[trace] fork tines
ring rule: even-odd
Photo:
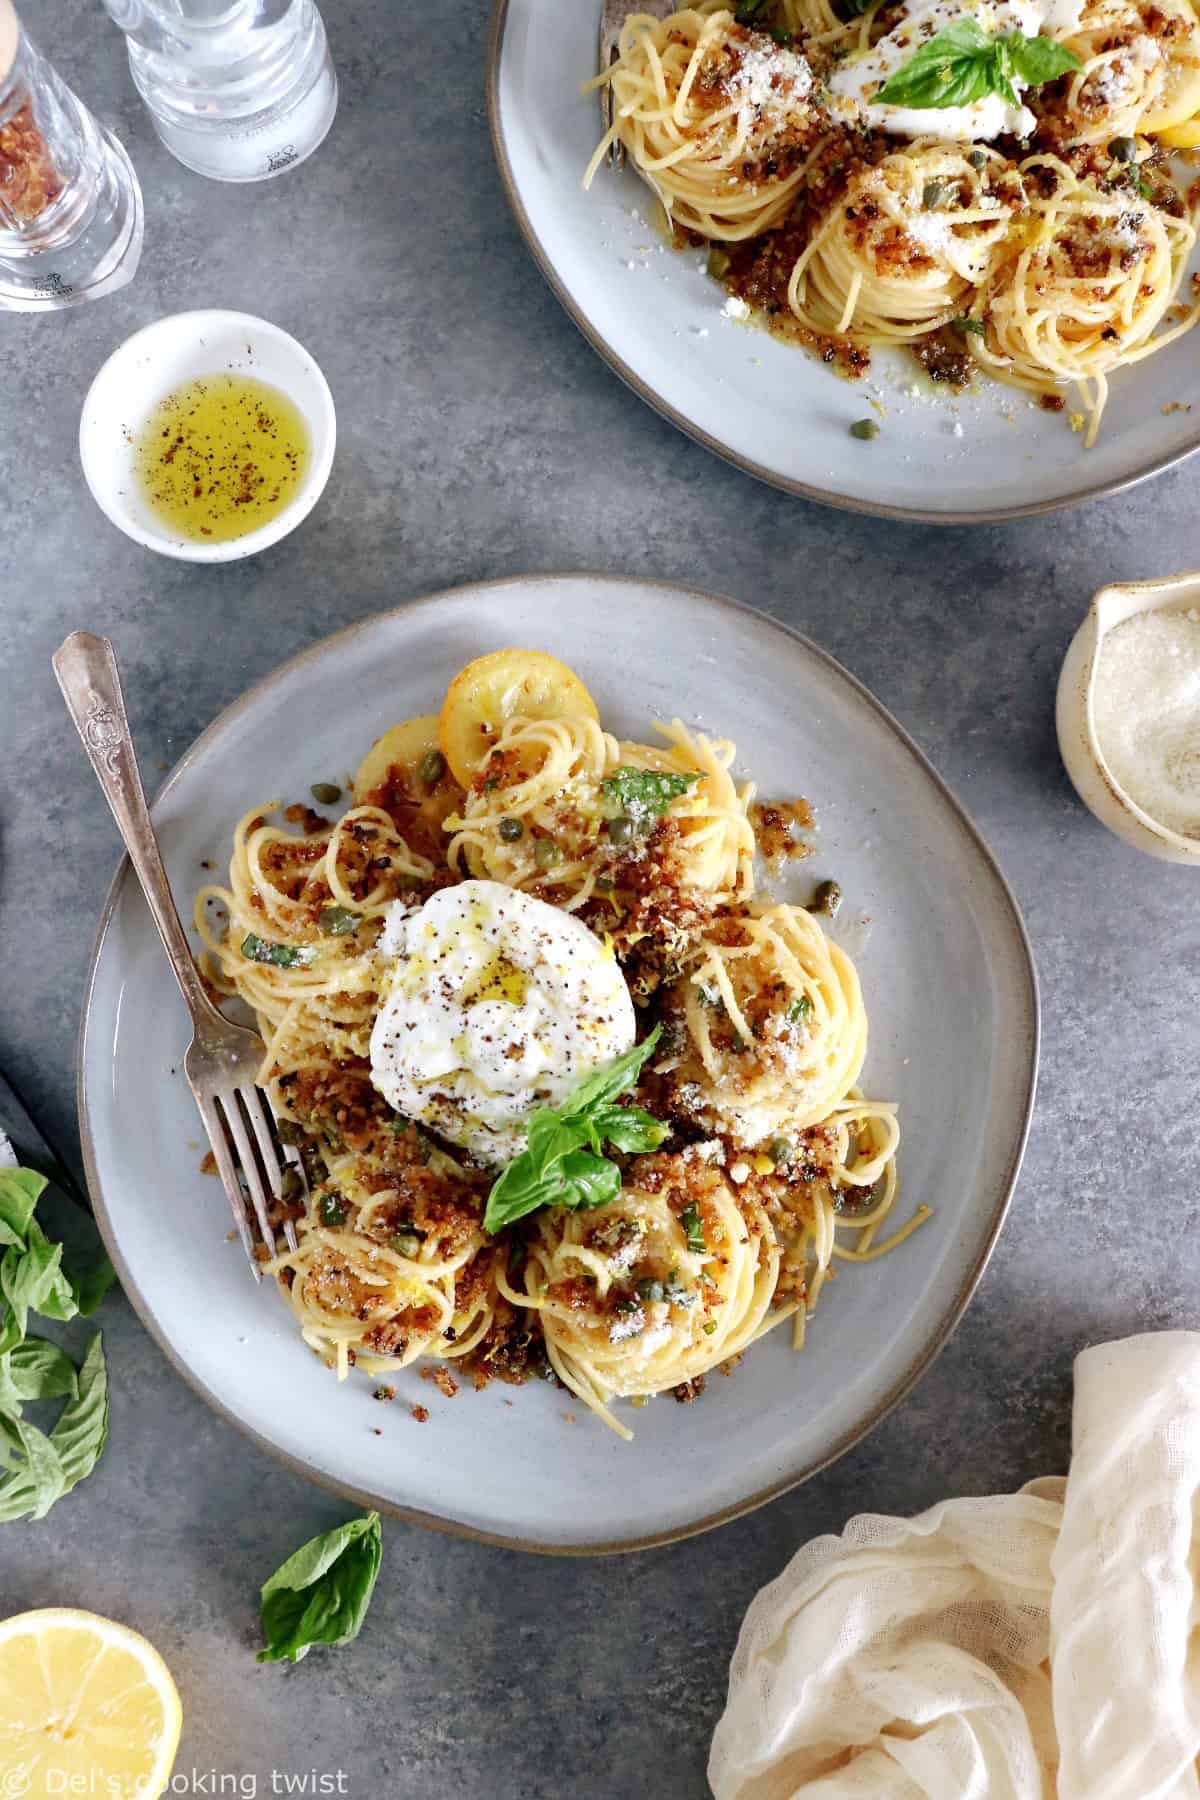
[[[284,1164],[297,1169],[303,1179],[302,1165],[277,1141],[269,1105],[260,1089],[244,1085],[210,1091],[192,1086],[242,1244],[257,1279],[261,1279],[262,1261],[277,1254],[278,1246],[270,1215],[273,1204],[283,1199]],[[284,1224],[284,1236],[289,1248],[296,1249],[295,1227],[290,1219]],[[257,1226],[257,1246],[252,1223]]]

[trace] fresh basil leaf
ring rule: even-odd
[[[683,795],[702,778],[699,772],[687,774],[639,769],[622,765],[612,775],[602,779],[601,788],[606,815],[612,817],[626,814],[636,823],[665,815],[673,801]]]
[[[920,47],[909,60],[891,75],[874,97],[875,103],[899,105],[914,109],[939,109],[969,105],[995,92],[1013,106],[1021,104],[1014,78],[1027,87],[1038,86],[1082,65],[1073,52],[1048,37],[1027,38],[1018,32],[990,39],[973,17],[956,20]]]
[[[945,28],[921,46],[908,61],[895,71],[874,97],[874,103],[922,109],[969,105],[993,91],[992,43],[974,18],[964,17]]]
[[[603,1206],[614,1202],[621,1190],[621,1172],[618,1165],[588,1149],[579,1149],[568,1154],[559,1165],[563,1191],[550,1203],[573,1210]]]
[[[64,1472],[66,1493],[91,1472],[100,1456],[106,1439],[108,1418],[108,1393],[107,1374],[101,1336],[98,1332],[90,1341],[78,1374],[77,1394],[67,1402],[50,1435],[50,1441],[58,1455]]]
[[[0,1245],[23,1248],[29,1224],[33,1216],[37,1200],[48,1184],[46,1178],[35,1170],[18,1167],[0,1167]]]
[[[106,1254],[90,1269],[79,1275],[72,1274],[68,1277],[79,1316],[89,1317],[95,1312],[117,1280],[116,1271]]]
[[[19,1418],[24,1403],[67,1397],[75,1398],[78,1391],[77,1372],[69,1357],[57,1346],[45,1340],[29,1339],[0,1356],[0,1413]]]
[[[605,1107],[593,1117],[592,1121],[598,1135],[619,1150],[629,1154],[642,1154],[658,1148],[669,1133],[669,1128],[643,1109],[613,1104]]]
[[[23,1419],[0,1415],[0,1493],[0,1522],[42,1518],[67,1489],[66,1474],[57,1450],[50,1438]]]
[[[588,1207],[608,1203],[620,1193],[620,1169],[601,1155],[606,1140],[631,1154],[657,1147],[668,1131],[642,1109],[617,1107],[616,1098],[632,1086],[662,1034],[657,1025],[644,1041],[581,1083],[560,1109],[538,1108],[529,1120],[526,1149],[507,1166],[490,1189],[483,1222],[485,1231],[492,1235],[543,1206]]]
[[[1031,38],[1014,33],[1003,40],[1011,67],[1019,79],[1028,87],[1043,85],[1081,67],[1080,58],[1065,45],[1050,37],[1043,35]]]
[[[644,1040],[603,1069],[586,1078],[558,1111],[561,1117],[572,1117],[615,1099],[635,1084],[637,1078],[661,1037],[662,1026],[657,1024]]]
[[[261,1618],[266,1643],[256,1659],[260,1662],[283,1661],[299,1662],[314,1644],[345,1645],[358,1635],[374,1589],[383,1553],[379,1514],[373,1512],[311,1539],[281,1565],[261,1589]]]
[[[0,1263],[0,1290],[8,1304],[21,1336],[25,1334],[29,1311],[36,1311],[57,1319],[65,1320],[75,1316],[76,1308],[69,1282],[61,1269],[62,1244],[51,1245],[35,1221],[31,1220],[27,1231],[26,1248],[23,1252],[10,1245]]]
[[[484,1218],[484,1229],[492,1235],[544,1205],[563,1204],[561,1163],[591,1139],[593,1127],[585,1120],[561,1120],[549,1109],[539,1109],[530,1121],[528,1148],[507,1166],[490,1190]]]
[[[242,955],[249,960],[277,967],[308,967],[315,961],[318,953],[315,947],[302,947],[262,939],[253,933],[246,936],[241,945]]]

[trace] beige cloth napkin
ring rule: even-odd
[[[1077,1360],[1070,1476],[1034,1481],[1014,1495],[947,1501],[911,1520],[864,1514],[841,1535],[809,1542],[750,1606],[733,1659],[727,1706],[713,1740],[708,1774],[716,1800],[881,1800],[1199,1800],[1200,1708],[1200,1606],[1193,1588],[1200,1568],[1200,1332],[1143,1335],[1083,1352]]]

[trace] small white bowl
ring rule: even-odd
[[[1127,844],[1161,859],[1184,864],[1200,865],[1200,840],[1173,832],[1142,809],[1126,792],[1110,770],[1097,739],[1093,713],[1095,678],[1101,643],[1109,631],[1137,613],[1154,610],[1186,610],[1200,606],[1200,571],[1152,581],[1115,585],[1099,590],[1064,659],[1057,692],[1056,722],[1059,745],[1065,767],[1080,798],[1098,820]]]
[[[95,500],[113,524],[141,545],[176,559],[219,564],[248,557],[283,539],[309,514],[325,486],[335,453],[336,415],[329,387],[317,364],[299,343],[279,327],[248,314],[221,310],[199,310],[166,316],[133,335],[110,356],[97,375],[84,402],[80,427],[80,452],[85,479]],[[133,456],[137,435],[156,405],[181,385],[202,376],[228,372],[253,376],[283,391],[308,422],[311,446],[303,482],[290,504],[269,522],[239,538],[207,545],[166,531],[143,498]]]

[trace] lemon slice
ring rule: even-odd
[[[456,781],[467,787],[490,748],[498,729],[510,718],[555,719],[571,715],[599,718],[594,702],[578,675],[545,652],[512,648],[488,653],[472,661],[455,677],[448,690],[439,719],[439,741]]]
[[[1157,134],[1162,142],[1172,148],[1185,149],[1200,147],[1200,113],[1189,119],[1161,130]]]
[[[0,1623],[0,1792],[7,1796],[85,1793],[153,1799],[162,1793],[171,1775],[181,1726],[181,1702],[168,1669],[151,1644],[127,1627],[85,1611],[50,1609],[23,1613]]]

